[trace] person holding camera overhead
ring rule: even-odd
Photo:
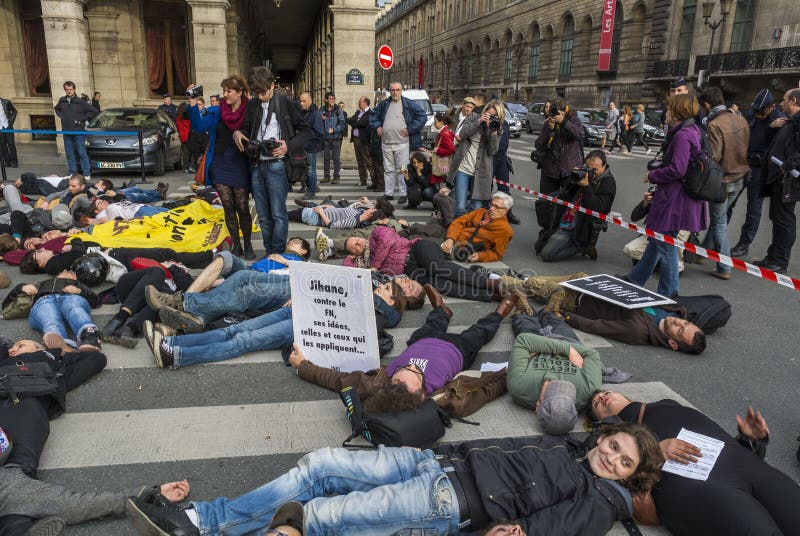
[[[580,166],[583,159],[582,139],[584,131],[582,125],[578,119],[576,113],[560,97],[553,100],[547,113],[547,118],[538,137],[535,142],[531,158],[542,170],[541,174],[540,191],[545,194],[550,194],[559,188],[575,167]]]
[[[487,207],[492,192],[493,158],[498,149],[500,137],[503,129],[504,107],[499,101],[493,100],[485,105],[480,117],[473,113],[465,119],[457,134],[459,143],[450,164],[447,182],[454,184],[456,199],[456,216],[463,216],[467,211],[467,200],[471,194],[470,210]],[[469,102],[465,99],[465,105]]]
[[[255,259],[255,254],[251,244],[252,221],[249,209],[249,196],[250,186],[248,160],[246,156],[234,143],[233,134],[243,125],[248,98],[249,89],[246,81],[240,75],[232,75],[222,81],[223,97],[218,106],[207,107],[204,116],[198,106],[198,97],[202,96],[202,86],[191,85],[187,90],[186,95],[189,99],[188,115],[191,122],[192,129],[199,132],[208,132],[209,138],[205,164],[205,176],[206,184],[213,184],[219,194],[224,211],[226,225],[232,240],[231,252],[237,256],[243,256],[247,259]],[[244,243],[244,249],[240,240],[240,228]]]
[[[647,221],[647,228],[674,238],[680,230],[695,232],[705,230],[708,218],[707,202],[690,198],[683,188],[682,180],[686,174],[691,160],[696,159],[701,150],[701,131],[694,119],[698,112],[699,102],[689,94],[679,94],[670,97],[667,101],[666,121],[669,128],[666,138],[663,159],[649,162],[645,181],[656,185]],[[630,281],[643,287],[658,264],[660,275],[657,293],[671,298],[679,293],[678,251],[676,247],[655,239],[650,239],[642,257],[626,278]]]
[[[593,259],[597,259],[596,243],[600,233],[603,229],[605,222],[576,210],[558,205],[550,205],[552,209],[550,226],[537,244],[542,261],[553,262],[566,259],[578,253],[584,253]],[[594,150],[587,155],[583,165],[575,169],[567,183],[559,192],[558,197],[585,208],[606,214],[611,209],[616,193],[616,182],[608,164],[604,150]]]
[[[289,188],[286,166],[286,153],[300,154],[312,135],[311,130],[298,103],[275,91],[275,77],[267,68],[259,66],[251,69],[248,82],[255,98],[248,103],[243,122],[234,133],[234,141],[239,150],[244,150],[246,145],[251,164],[251,185],[267,255],[284,252],[288,236],[288,214],[286,203]]]

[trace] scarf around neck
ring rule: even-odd
[[[225,100],[221,100],[219,107],[221,111],[221,119],[225,126],[231,131],[240,130],[243,124],[248,101],[247,97],[243,95],[240,105],[235,112]]]

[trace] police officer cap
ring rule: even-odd
[[[671,82],[670,87],[670,88],[674,89],[683,86],[687,86],[686,80],[682,77],[678,77]]]
[[[162,99],[171,98],[171,95],[168,93],[165,93],[164,95],[163,93],[161,97]]]
[[[754,112],[760,112],[769,106],[774,102],[774,98],[770,91],[766,88],[759,91],[755,97],[751,105],[751,110]]]

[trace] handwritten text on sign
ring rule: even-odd
[[[290,262],[290,276],[292,303],[294,341],[300,345],[306,357],[316,365],[345,372],[374,370],[380,367],[370,270],[366,270],[330,265]]]
[[[633,309],[668,304],[673,304],[677,302],[629,282],[604,274],[575,279],[560,284],[561,285],[628,309]]]

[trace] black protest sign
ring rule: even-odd
[[[632,309],[675,303],[675,301],[639,286],[610,275],[602,274],[572,280],[561,283],[561,285],[628,309]]]

